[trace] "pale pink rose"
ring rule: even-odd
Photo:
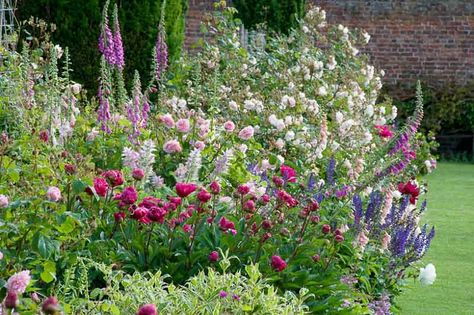
[[[30,272],[29,270],[25,270],[17,273],[11,276],[8,280],[6,285],[7,291],[12,292],[16,294],[23,294],[25,291],[31,279]]]
[[[61,198],[61,193],[59,189],[60,188],[54,187],[56,186],[52,186],[48,188],[46,195],[47,199],[50,201],[56,202],[60,200]]]
[[[386,231],[382,240],[382,249],[387,250],[391,240],[391,237]]]
[[[205,147],[205,143],[202,141],[196,141],[196,143],[194,145],[195,148],[199,150],[203,150]]]
[[[176,124],[176,127],[178,131],[182,133],[186,133],[190,131],[190,123],[188,119],[179,119]]]
[[[163,149],[166,153],[178,153],[182,151],[182,149],[180,143],[176,140],[172,140],[168,141],[164,144]]]
[[[235,127],[235,124],[231,121],[227,121],[224,123],[224,127],[226,131],[230,132],[234,131]]]
[[[0,208],[4,208],[8,207],[9,203],[8,197],[4,195],[0,195]]]
[[[248,126],[244,128],[239,132],[239,138],[241,138],[243,140],[249,140],[252,136],[253,138],[254,132],[254,128],[252,126]]]
[[[165,126],[169,128],[173,128],[175,123],[172,116],[169,114],[163,114],[165,115],[161,115],[159,119]]]

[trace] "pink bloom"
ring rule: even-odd
[[[252,212],[255,210],[255,204],[253,200],[247,200],[244,205],[244,209],[247,211]]]
[[[137,313],[137,315],[158,315],[157,309],[156,309],[155,305],[151,304],[147,304],[140,307],[140,308]]]
[[[254,128],[251,126],[247,126],[240,131],[238,136],[243,140],[249,140],[252,136],[253,138],[254,132]]]
[[[227,292],[222,290],[222,291],[219,292],[219,297],[224,298],[225,298],[229,295],[228,294]]]
[[[197,187],[195,184],[189,183],[177,183],[175,187],[177,194],[182,198],[189,196],[189,195],[197,189]]]
[[[94,187],[95,190],[98,196],[105,197],[109,187],[107,182],[105,179],[101,178],[95,178],[93,183]]]
[[[250,189],[249,186],[245,185],[239,185],[238,187],[238,191],[241,195],[245,195],[249,193]]]
[[[19,303],[18,294],[12,291],[8,291],[6,296],[4,300],[4,305],[6,309],[14,309],[18,307],[19,305]],[[0,310],[2,310],[3,306],[1,309]],[[6,313],[9,314],[11,313]]]
[[[391,138],[393,135],[392,131],[390,130],[388,126],[384,125],[376,125],[375,128],[378,129],[378,133],[380,137],[385,138]]]
[[[200,202],[205,203],[209,201],[212,197],[212,196],[207,190],[203,189],[197,194],[197,198]]]
[[[57,298],[53,296],[52,296],[45,299],[42,305],[42,311],[46,314],[56,314],[60,309],[59,302]]]
[[[125,188],[120,196],[120,200],[124,203],[128,205],[134,204],[137,200],[138,198],[138,194],[136,190],[133,186],[130,186]]]
[[[358,236],[357,238],[359,243],[362,248],[363,248],[368,244],[369,240],[369,238],[365,235],[364,231],[361,231]]]
[[[226,232],[230,230],[232,233],[232,230],[235,230],[235,226],[233,222],[229,220],[224,217],[220,217],[222,218],[219,221],[219,227],[222,231]]]
[[[114,213],[114,218],[116,223],[120,223],[123,222],[126,216],[127,215],[123,212],[116,212],[118,213]]]
[[[139,168],[137,168],[132,171],[132,177],[137,180],[140,180],[144,178],[145,174],[143,170]]]
[[[343,242],[344,240],[344,239],[343,235],[336,235],[335,237],[335,241],[339,243]]]
[[[0,208],[4,208],[8,207],[9,203],[8,197],[4,195],[0,195]]]
[[[281,257],[277,255],[273,255],[271,259],[271,265],[273,269],[279,272],[283,271],[287,266],[287,263]]]
[[[290,182],[296,182],[296,175],[297,175],[295,170],[289,166],[282,164],[280,167],[280,172],[283,178]]]
[[[227,121],[224,123],[224,127],[226,131],[230,132],[234,131],[235,127],[235,124],[231,121]]]
[[[180,144],[177,140],[169,140],[164,144],[163,149],[165,152],[170,154],[174,153],[178,153],[182,151],[182,148]]]
[[[194,145],[195,148],[199,150],[203,150],[205,147],[205,143],[202,141],[196,141]]]
[[[219,253],[217,251],[213,251],[209,254],[208,258],[210,262],[217,262],[219,259]]]
[[[11,276],[8,280],[6,285],[7,291],[16,293],[17,294],[23,294],[25,291],[31,279],[30,272],[29,270],[25,270],[17,273]]]
[[[391,237],[386,231],[382,240],[382,249],[387,250],[388,248],[388,246],[391,240]]]
[[[270,201],[270,196],[267,194],[265,194],[261,196],[261,201],[266,204]]]
[[[272,180],[275,185],[279,187],[283,186],[284,182],[284,181],[281,177],[277,176],[272,176]]]
[[[124,182],[123,176],[120,170],[109,170],[107,171],[102,173],[102,175],[110,184],[113,187],[119,186],[123,184]]]
[[[192,229],[192,226],[188,224],[184,224],[186,225],[183,225],[183,231],[186,233],[190,233]]]
[[[331,228],[330,225],[326,224],[325,223],[322,227],[322,232],[323,234],[327,234],[331,232]]]
[[[213,181],[210,185],[210,189],[213,194],[219,194],[221,190],[221,188],[218,182],[217,181]]]
[[[190,131],[190,123],[188,119],[179,119],[176,124],[176,127],[178,131],[182,133],[186,133]]]
[[[56,202],[60,200],[61,198],[61,194],[60,189],[54,186],[50,186],[47,191],[46,196],[49,201]]]
[[[72,164],[65,164],[64,167],[66,173],[70,175],[75,174],[76,172],[76,166]]]
[[[41,130],[39,134],[39,138],[44,142],[48,142],[49,138],[49,132],[46,130]]]
[[[166,114],[159,117],[160,120],[165,126],[169,128],[173,128],[175,123],[171,115],[170,114]]]
[[[167,212],[165,209],[158,207],[153,207],[148,211],[147,216],[152,222],[164,223],[165,215],[166,217]]]

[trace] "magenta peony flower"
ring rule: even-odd
[[[378,131],[378,135],[383,138],[391,138],[393,135],[392,131],[391,131],[387,125],[376,125],[375,127]]]
[[[241,138],[243,140],[249,140],[252,136],[253,138],[254,132],[254,128],[252,126],[248,126],[244,128],[239,132],[239,138]]]
[[[209,254],[208,258],[210,262],[216,262],[218,261],[220,257],[219,258],[219,253],[217,251],[213,251]]]
[[[147,304],[140,307],[140,308],[137,313],[137,315],[158,315],[157,309],[156,309],[155,305],[151,304]]]
[[[126,217],[126,216],[125,212],[117,212],[115,213],[114,214],[114,218],[116,223],[120,223],[123,222]]]
[[[120,186],[124,183],[124,179],[121,171],[117,170],[109,170],[101,174],[106,180],[107,178],[108,184],[109,182],[112,187]]]
[[[175,123],[172,116],[169,114],[164,114],[166,115],[161,115],[159,119],[165,126],[169,128],[173,128],[175,124]]]
[[[42,311],[46,314],[57,314],[55,313],[60,311],[60,309],[59,302],[57,298],[53,296],[49,296],[51,297],[46,298],[43,303],[42,306]]]
[[[261,196],[261,201],[266,204],[270,201],[270,196],[267,194],[265,194]]]
[[[145,174],[143,170],[139,168],[137,168],[132,171],[132,177],[137,180],[140,180],[144,178]]]
[[[219,227],[222,231],[227,232],[229,231],[233,233],[231,234],[236,234],[234,233],[235,229],[235,224],[231,221],[225,218],[226,217],[221,217],[221,218],[219,221]]]
[[[241,195],[245,195],[249,193],[250,189],[249,186],[245,185],[239,185],[238,187],[238,191]]]
[[[322,227],[322,232],[323,234],[327,234],[331,232],[331,228],[330,225],[326,224],[325,223]]]
[[[165,209],[158,207],[151,207],[151,208],[148,212],[147,217],[153,222],[164,223],[165,215],[166,217],[167,212]]]
[[[287,266],[287,264],[281,257],[277,255],[273,255],[271,259],[271,265],[273,269],[279,272],[283,271]]]
[[[281,177],[277,176],[273,176],[272,179],[273,183],[278,187],[282,187],[284,183],[284,181]]]
[[[283,178],[287,180],[289,182],[296,182],[296,171],[292,168],[286,165],[282,164],[280,167],[280,172]]]
[[[132,205],[133,204],[137,201],[138,197],[138,195],[136,189],[132,186],[128,186],[122,192],[120,200],[124,203],[128,205]]]
[[[195,184],[189,183],[177,183],[175,187],[177,194],[182,198],[189,196],[189,195],[197,189],[197,187]]]
[[[4,195],[0,195],[0,208],[4,208],[8,207],[9,203],[9,201],[8,197]]]
[[[188,224],[184,224],[183,227],[183,231],[186,233],[190,233],[192,230],[192,226]]]
[[[7,291],[16,293],[17,294],[23,294],[25,291],[31,279],[30,272],[29,270],[25,270],[17,273],[11,276],[8,280],[6,285]]]
[[[217,181],[213,181],[210,185],[209,187],[212,193],[215,194],[219,194],[221,190],[221,188],[218,182]]]
[[[42,140],[44,142],[48,142],[49,138],[49,132],[46,130],[42,130],[41,132],[40,130],[39,136],[40,140]]]
[[[226,121],[224,124],[224,128],[227,132],[231,132],[234,131],[235,127],[235,124],[231,121]]]
[[[50,186],[52,187],[49,187],[46,193],[46,196],[49,201],[56,202],[60,200],[61,198],[61,194],[60,189],[54,186]]]
[[[164,144],[163,149],[166,153],[170,154],[174,153],[178,153],[182,151],[182,148],[180,144],[177,140],[169,140]]]
[[[95,178],[93,182],[94,188],[98,196],[105,197],[109,187],[107,182],[105,179],[101,178],[97,177],[99,178]]]
[[[176,127],[179,132],[183,133],[187,133],[189,132],[191,127],[190,128],[190,123],[188,119],[179,119],[176,123]]]
[[[197,198],[200,202],[205,203],[209,201],[212,197],[212,196],[207,190],[203,189],[202,190],[201,189],[197,195]]]

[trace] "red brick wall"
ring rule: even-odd
[[[385,83],[392,91],[394,95],[403,98],[411,93],[414,82],[419,79],[433,88],[445,88],[452,85],[457,86],[462,86],[474,81],[474,0],[364,0],[306,0],[321,7],[326,10],[329,23],[342,24],[352,27],[364,28],[372,37],[366,51],[375,65],[386,71]],[[186,32],[186,43],[187,47],[199,37],[199,24],[204,12],[212,7],[212,0],[190,0]]]

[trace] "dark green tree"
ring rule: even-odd
[[[295,26],[298,18],[303,16],[304,12],[305,0],[233,0],[232,3],[235,8],[239,11],[238,16],[243,22],[246,28],[252,29],[259,24],[265,23],[270,30],[280,33],[287,34],[290,29]]]
[[[57,30],[53,35],[53,41],[64,47],[68,46],[72,57],[74,70],[72,78],[81,83],[93,94],[97,89],[97,79],[99,72],[99,54],[97,45],[102,8],[106,0],[19,0],[18,4],[17,17],[20,21],[25,20],[32,16],[38,17],[57,25]],[[155,44],[161,12],[162,0],[116,0],[118,7],[125,53],[126,64],[124,74],[130,83],[135,70],[138,70],[144,82],[148,82],[150,70],[152,50]],[[170,62],[179,58],[184,40],[184,21],[187,9],[187,0],[167,0],[166,4],[165,13],[167,40]],[[114,2],[111,0],[111,9]]]

